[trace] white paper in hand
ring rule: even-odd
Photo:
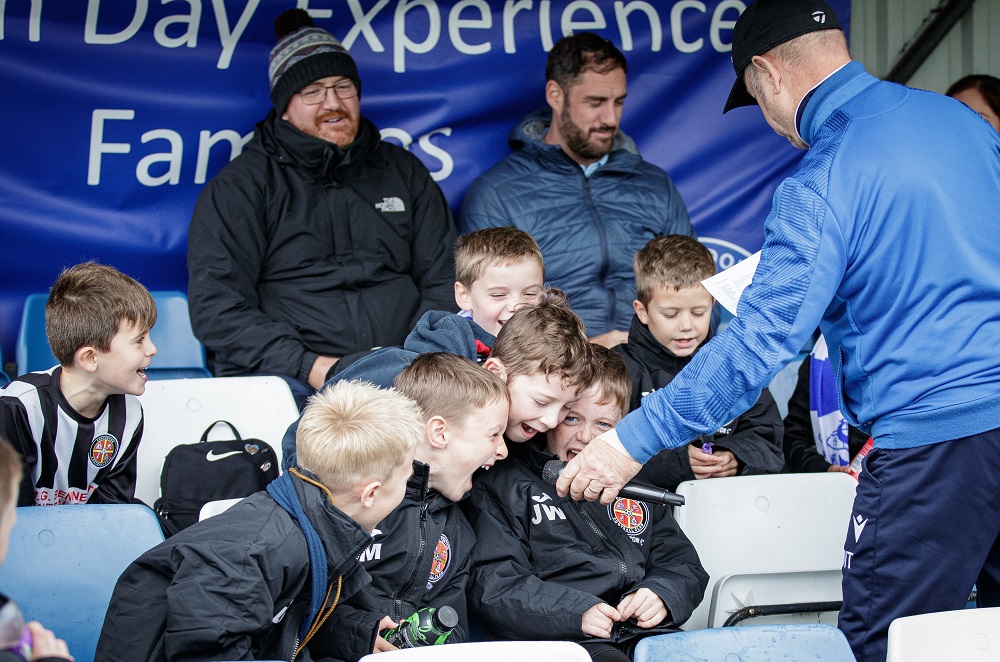
[[[758,251],[732,267],[707,279],[703,280],[702,283],[713,297],[725,308],[736,317],[737,311],[737,305],[744,289],[751,283],[762,253]]]

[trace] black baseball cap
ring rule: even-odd
[[[732,61],[737,78],[732,88],[723,112],[742,106],[757,105],[757,101],[748,92],[743,77],[743,72],[754,56],[762,54],[783,43],[806,33],[828,29],[842,29],[834,11],[822,0],[758,0],[746,8],[735,25],[732,46]]]

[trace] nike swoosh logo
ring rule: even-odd
[[[206,459],[211,462],[221,460],[234,455],[238,455],[243,453],[243,451],[235,451],[218,454],[214,453],[214,451],[208,451],[210,452],[206,455]]]

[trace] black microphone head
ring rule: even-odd
[[[567,463],[559,460],[550,460],[543,466],[542,476],[544,483],[551,485],[555,485],[561,471],[566,464]]]

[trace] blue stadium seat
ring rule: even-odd
[[[44,311],[47,298],[47,293],[35,293],[27,297],[21,319],[16,348],[16,360],[19,374],[51,368],[59,362],[54,357],[48,342],[45,330],[45,316]]]
[[[170,379],[204,377],[212,377],[206,367],[205,350],[193,333],[190,321],[187,296],[183,293],[178,291],[156,291],[151,292],[157,307],[158,317],[157,322],[150,334],[152,340],[157,347],[157,353],[147,373],[151,379]]]
[[[152,295],[157,307],[158,319],[150,335],[157,348],[157,353],[147,373],[150,379],[169,379],[203,377],[212,376],[206,367],[204,348],[194,335],[191,327],[186,295],[178,291],[153,291]],[[45,330],[45,316],[44,312],[47,294],[38,293],[28,296],[22,316],[17,345],[17,361],[19,374],[49,369],[58,363],[49,346]]]
[[[805,625],[746,626],[708,629],[653,636],[639,641],[634,654],[634,662],[665,662],[669,661],[700,662],[762,662],[774,660],[807,660],[819,662],[855,662],[855,658],[843,634],[834,626],[822,624]]]
[[[4,364],[3,359],[2,348],[0,348],[0,388],[1,388],[10,382],[10,377],[3,369]]]
[[[0,588],[20,606],[27,620],[37,620],[65,641],[77,662],[92,662],[112,593],[119,576],[129,564],[148,549],[163,541],[163,536],[154,513],[144,505],[79,505],[17,508],[17,524],[12,532],[6,560],[0,570]]]

